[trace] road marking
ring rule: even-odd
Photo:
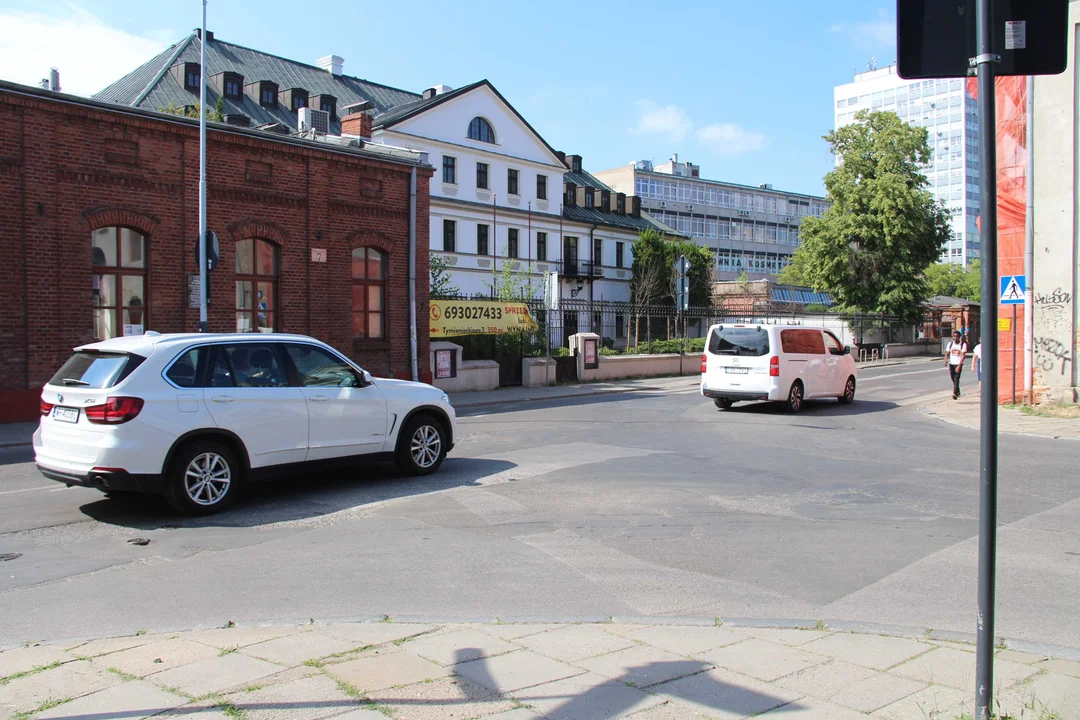
[[[40,490],[53,489],[56,487],[53,485],[47,485],[45,486],[37,486],[29,488],[14,490],[0,491],[0,495],[4,495],[27,492],[31,491]]]

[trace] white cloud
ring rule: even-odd
[[[678,142],[682,140],[690,133],[693,125],[683,109],[673,105],[661,106],[651,101],[643,100],[636,103],[640,113],[637,125],[631,130],[634,134],[649,135],[662,135],[671,140]]]
[[[718,154],[730,155],[756,151],[764,147],[765,143],[765,136],[759,132],[749,131],[734,123],[714,123],[699,129],[695,134],[699,143]]]
[[[35,86],[48,75],[51,67],[58,67],[62,92],[80,95],[92,95],[159,53],[177,38],[163,39],[169,31],[153,30],[152,38],[135,35],[108,26],[92,14],[75,5],[67,5],[54,14],[0,9],[0,77],[6,80]]]
[[[895,19],[885,9],[879,9],[875,19],[862,21],[840,23],[831,27],[830,32],[846,35],[857,48],[871,52],[895,49],[896,39],[896,28]]]

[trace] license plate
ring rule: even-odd
[[[749,372],[749,368],[735,367],[726,367],[725,372],[729,374],[746,374]]]
[[[63,407],[59,407],[54,408],[53,416],[54,420],[71,423],[75,423],[78,421],[79,413],[79,409],[75,408]]]

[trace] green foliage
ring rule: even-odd
[[[792,262],[788,265],[784,267],[777,277],[777,283],[785,285],[804,286],[809,284],[805,277],[804,264],[806,260],[805,255],[801,254],[797,251],[792,258]]]
[[[687,338],[682,341],[678,339],[662,340],[654,340],[650,343],[641,343],[635,347],[629,347],[621,351],[615,351],[601,352],[602,355],[612,355],[659,354],[676,354],[680,352],[680,348],[686,353],[699,353],[704,351],[705,338]]]
[[[663,235],[654,228],[642,231],[633,248],[634,261],[632,268],[631,292],[634,302],[639,304],[674,305],[675,277],[674,264],[681,255],[685,255],[691,263],[689,275],[690,285],[690,305],[698,307],[712,305],[711,287],[713,260],[708,250],[691,242],[672,242],[665,240]]]
[[[570,351],[568,347],[563,346],[551,347],[551,357],[555,358],[570,357]]]
[[[200,105],[198,102],[193,106],[179,106],[171,102],[164,107],[159,109],[159,112],[196,119],[199,118]],[[210,121],[220,122],[224,122],[224,102],[223,98],[219,97],[213,109],[208,109],[206,115],[206,119]]]
[[[926,278],[929,294],[958,297],[978,302],[981,298],[980,269],[980,262],[975,260],[966,268],[960,265],[949,263],[936,263],[929,266],[924,273]]]
[[[432,254],[429,261],[430,283],[430,298],[435,299],[443,299],[459,295],[461,290],[453,284],[450,272],[451,265],[448,258],[440,255]]]
[[[923,316],[922,304],[928,293],[923,271],[940,257],[941,250],[951,235],[948,213],[944,206],[935,202],[921,169],[931,159],[926,130],[903,123],[895,113],[859,111],[856,122],[828,133],[825,138],[840,161],[837,167],[824,177],[831,205],[822,217],[804,217],[800,231],[803,242],[795,256],[795,268],[785,280],[796,277],[817,291],[829,293],[846,310],[897,316],[907,322],[918,322]]]
[[[825,305],[817,303],[809,303],[803,307],[803,312],[812,314],[815,313],[820,314],[828,312],[830,310]]]

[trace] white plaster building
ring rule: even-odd
[[[487,80],[453,90],[443,85],[426,90],[420,100],[399,106],[374,118],[372,140],[427,152],[436,172],[431,181],[431,252],[448,258],[453,267],[453,282],[465,296],[490,296],[505,263],[512,262],[520,272],[529,272],[535,297],[541,297],[544,272],[561,273],[563,298],[628,301],[632,246],[641,230],[652,226],[664,232],[671,230],[641,215],[639,202],[615,192],[582,169],[580,156],[567,156],[553,149]]]

